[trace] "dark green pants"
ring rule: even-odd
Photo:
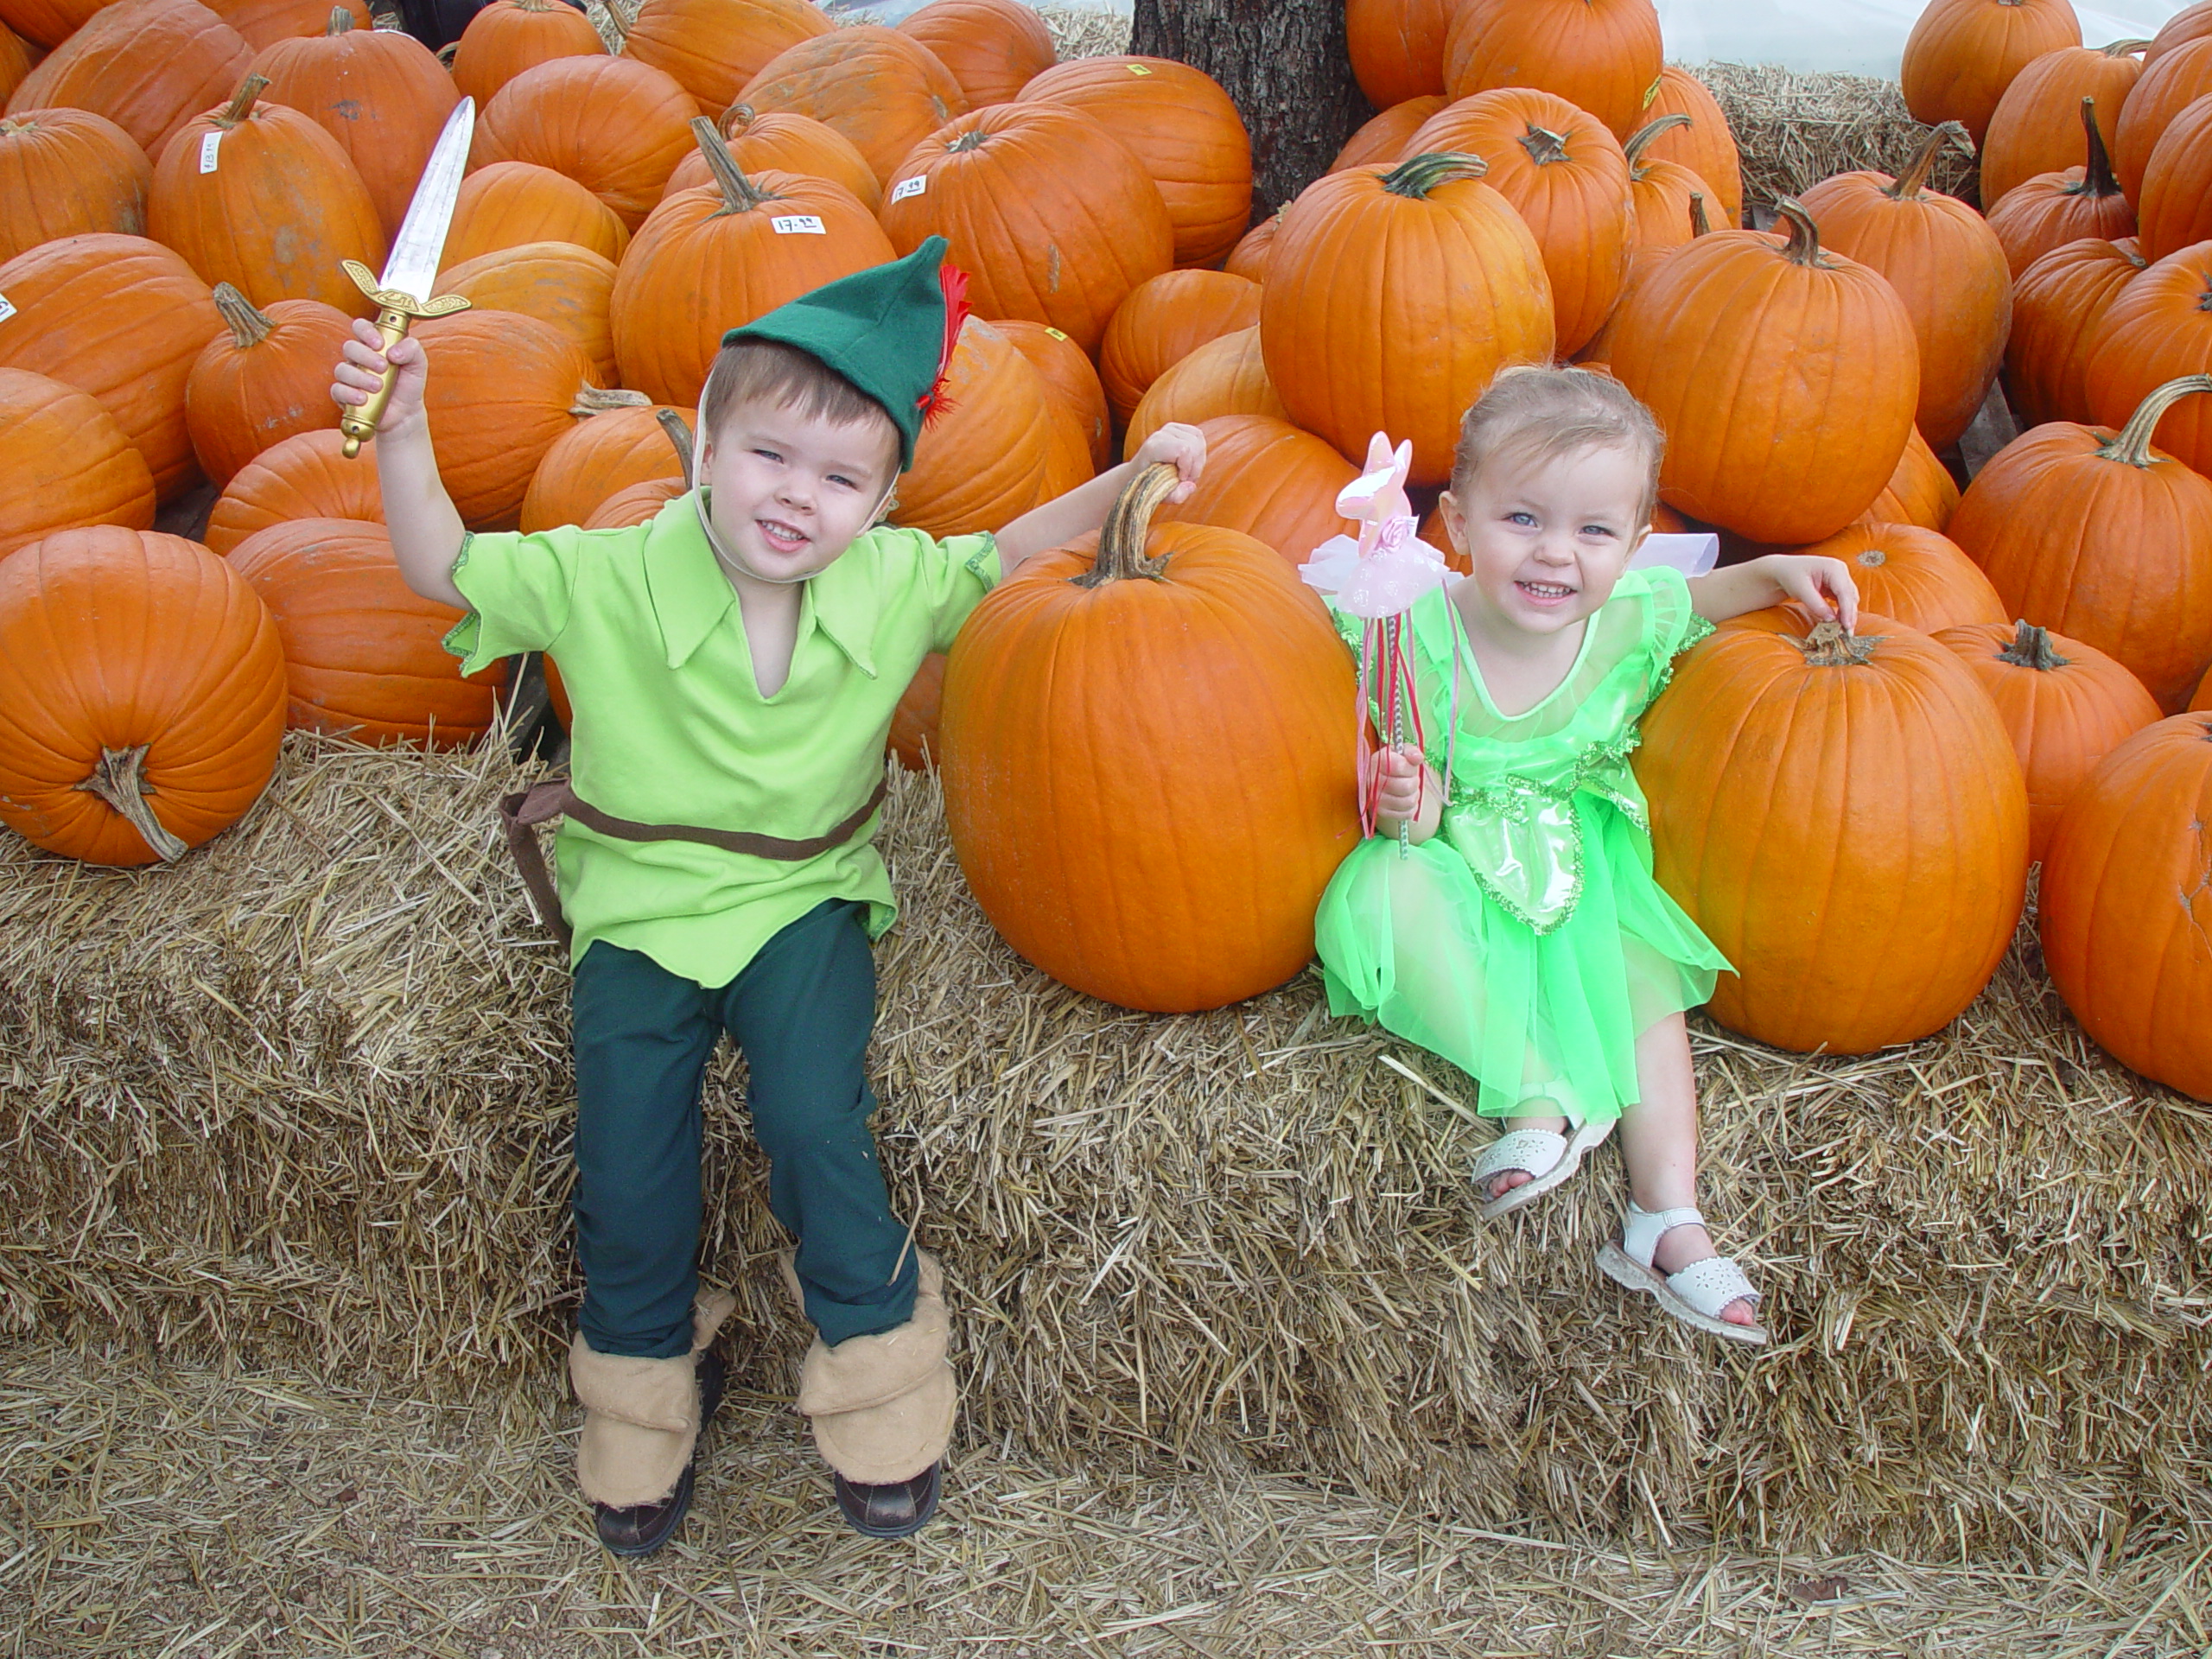
[[[645,955],[596,940],[575,970],[573,1041],[578,1096],[575,1219],[586,1286],[580,1328],[591,1348],[612,1355],[666,1357],[689,1351],[702,1212],[700,1095],[703,1069],[724,1030],[748,1060],[753,1127],[771,1163],[770,1209],[798,1241],[796,1264],[808,1315],[828,1344],[888,1330],[911,1319],[918,1268],[905,1226],[894,1218],[867,1120],[875,1106],[862,1067],[874,1017],[874,976],[862,904],[830,899],[779,931],[730,984],[709,989],[667,971]]]

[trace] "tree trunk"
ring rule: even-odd
[[[1350,67],[1342,0],[1135,0],[1131,52],[1173,59],[1203,70],[1222,84],[1238,107],[1252,139],[1255,172],[1254,221],[1266,218],[1323,173],[1348,136],[1374,112],[1360,92]]]

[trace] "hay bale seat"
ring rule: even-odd
[[[1096,1004],[1030,969],[989,930],[958,875],[931,779],[900,778],[880,836],[907,910],[880,949],[879,1128],[899,1200],[947,1264],[961,1330],[969,1435],[1052,1459],[1137,1470],[1244,1459],[1480,1523],[1580,1535],[1624,1527],[1770,1548],[2084,1549],[2203,1523],[2212,1413],[2205,1275],[2209,1111],[2136,1079],[2089,1047],[2045,988],[2030,937],[1955,1031],[1907,1049],[1853,1060],[1787,1058],[1707,1029],[1697,1040],[1709,1145],[1708,1208],[1766,1287],[1776,1350],[1721,1350],[1630,1299],[1594,1269],[1624,1185],[1612,1154],[1529,1214],[1492,1230],[1476,1223],[1465,1169],[1489,1129],[1465,1121],[1450,1067],[1326,1012],[1312,976],[1235,1009],[1155,1019]],[[245,823],[169,869],[101,872],[0,838],[0,1329],[309,1369],[453,1395],[555,1388],[572,1302],[565,973],[530,920],[490,811],[518,772],[502,753],[423,756],[295,736],[270,791]],[[787,1390],[804,1339],[775,1283],[762,1161],[744,1126],[738,1067],[724,1058],[709,1082],[709,1278],[740,1288],[737,1375],[753,1388]]]

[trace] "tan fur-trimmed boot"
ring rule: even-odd
[[[701,1428],[720,1402],[726,1372],[721,1357],[712,1346],[716,1332],[735,1306],[734,1295],[702,1290],[694,1307],[693,1345],[690,1354],[664,1358],[609,1356],[591,1349],[579,1332],[572,1342],[569,1366],[575,1392],[587,1411],[576,1461],[580,1487],[594,1506],[597,1534],[609,1552],[624,1557],[651,1554],[671,1537],[690,1508],[695,1479],[696,1443]]]

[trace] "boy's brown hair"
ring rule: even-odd
[[[1505,454],[1538,462],[1589,448],[1615,448],[1629,452],[1647,464],[1649,478],[1642,511],[1647,523],[1657,500],[1658,472],[1665,440],[1653,415],[1624,385],[1608,375],[1583,368],[1523,365],[1504,368],[1464,415],[1454,455],[1451,488],[1461,499],[1483,465]]]
[[[710,368],[702,393],[699,411],[702,435],[712,437],[733,408],[758,400],[839,425],[878,421],[892,442],[894,467],[899,435],[895,423],[880,404],[811,353],[775,340],[743,337],[722,346]]]

